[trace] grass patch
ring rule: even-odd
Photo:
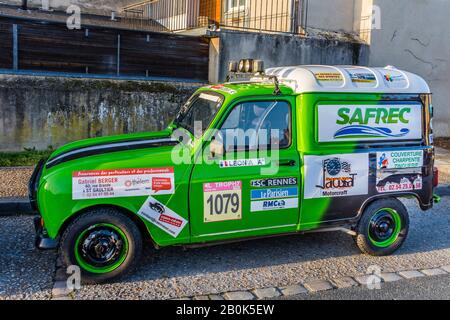
[[[45,157],[49,157],[54,150],[54,149],[49,147],[48,149],[43,151],[39,151],[33,148],[31,149],[26,149],[20,152],[0,152],[0,167],[8,167],[31,166],[35,166],[39,160]]]

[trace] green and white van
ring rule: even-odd
[[[269,236],[322,231],[343,231],[351,235],[363,253],[377,256],[391,254],[401,246],[408,233],[409,221],[407,209],[398,198],[414,198],[422,210],[430,210],[437,199],[433,195],[438,175],[434,165],[431,92],[425,81],[418,76],[392,67],[370,68],[355,66],[299,66],[274,68],[263,71],[258,61],[242,61],[239,65],[231,63],[230,83],[201,87],[181,109],[177,117],[165,131],[96,138],[71,143],[60,148],[37,166],[30,182],[30,200],[40,216],[35,222],[37,233],[37,246],[42,249],[59,248],[65,265],[79,265],[85,282],[101,282],[121,275],[135,265],[141,255],[144,240],[149,240],[157,248],[172,246],[194,247]]]

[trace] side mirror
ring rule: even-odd
[[[220,141],[217,139],[215,139],[211,141],[210,146],[210,154],[211,158],[222,157],[224,154],[224,144]]]

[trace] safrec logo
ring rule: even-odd
[[[351,168],[351,164],[338,158],[333,158],[331,159],[327,159],[323,161],[323,181],[322,185],[317,185],[316,187],[326,190],[338,189],[342,189],[353,188],[355,185],[355,178],[357,175],[357,173],[352,173]]]
[[[343,107],[338,110],[338,119],[335,124],[346,126],[337,131],[334,135],[335,138],[362,137],[368,138],[387,137],[396,138],[406,136],[410,131],[407,126],[409,123],[409,117],[411,113],[411,107],[395,108],[387,108],[383,107],[373,108],[356,108],[352,110],[349,108]],[[386,125],[396,125],[400,127],[399,132],[394,132]],[[376,126],[369,124],[374,123]]]
[[[397,104],[389,105],[319,105],[318,116],[319,127],[318,128],[319,142],[350,141],[394,140],[417,140],[422,139],[422,107],[420,104],[402,105]]]

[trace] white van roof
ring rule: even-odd
[[[266,70],[266,75],[273,75],[277,76],[280,82],[292,88],[296,93],[317,92],[350,92],[373,93],[408,93],[415,94],[430,93],[430,88],[424,79],[417,75],[388,66],[384,68],[373,68],[358,66],[334,66],[312,65],[271,68]]]

